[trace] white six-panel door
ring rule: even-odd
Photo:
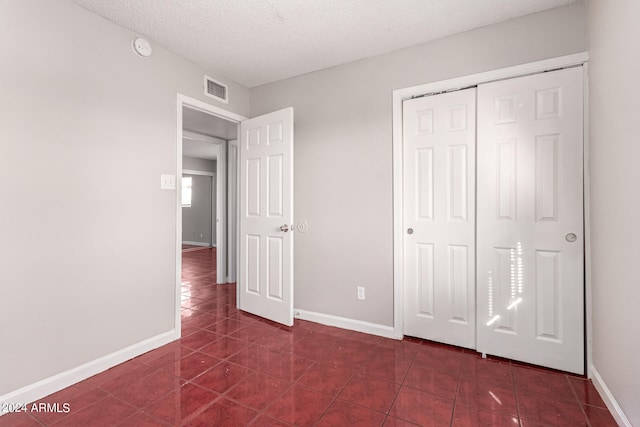
[[[240,219],[239,224],[239,263],[238,292],[240,309],[289,326],[293,324],[293,234],[290,228],[293,221],[293,108],[288,108],[241,122],[241,136],[238,150],[240,167],[239,176]]]
[[[475,117],[476,89],[460,91],[408,100],[403,102],[404,240],[404,334],[470,348],[475,348],[475,130]]]
[[[478,351],[571,372],[584,373],[583,275],[584,271],[583,246],[583,71],[580,67],[479,85],[478,90],[477,253]]]

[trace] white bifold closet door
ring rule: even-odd
[[[403,101],[403,143],[404,227],[404,334],[469,348],[475,348],[475,157],[475,121],[476,89],[465,90]]]
[[[584,325],[583,136],[583,69],[579,67],[478,85],[477,258],[477,351],[580,374],[584,373]]]

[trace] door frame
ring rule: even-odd
[[[182,178],[183,128],[183,111],[185,107],[206,113],[234,123],[238,126],[238,137],[240,122],[248,118],[241,115],[182,94],[177,92],[176,113],[176,197],[175,201],[176,217],[175,264],[175,280],[176,284],[175,297],[174,337],[178,340],[181,336],[181,278],[182,256],[182,214],[181,191]],[[217,188],[226,188],[226,150],[221,146],[221,156],[224,161],[218,161],[217,178]],[[227,225],[225,220],[226,202],[222,197],[222,206],[217,206],[216,210],[221,213],[220,220],[221,235],[218,241],[218,247],[226,247],[226,237]],[[225,251],[217,251],[217,260],[218,272],[226,267],[226,256]],[[226,281],[227,277],[225,275],[222,280]]]
[[[392,137],[393,171],[393,265],[394,320],[393,333],[396,339],[402,339],[404,335],[403,327],[404,309],[403,303],[404,293],[404,235],[403,220],[404,216],[403,195],[403,137],[402,122],[403,101],[419,96],[463,89],[494,81],[519,77],[572,66],[583,66],[585,76],[584,81],[584,154],[583,158],[584,172],[584,199],[585,255],[585,302],[586,366],[587,375],[591,378],[591,344],[592,340],[591,311],[590,237],[589,206],[589,180],[588,107],[588,87],[587,64],[589,58],[587,52],[574,54],[465,76],[394,90],[392,101]]]
[[[227,197],[227,217],[228,221],[227,234],[228,243],[227,262],[227,279],[229,283],[233,283],[237,281],[238,260],[239,258],[238,253],[239,249],[238,240],[239,216],[238,218],[239,207],[238,189],[239,175],[239,161],[238,152],[240,135],[238,135],[238,139],[229,141],[227,154],[228,164]],[[239,294],[237,290],[238,302],[239,304]]]

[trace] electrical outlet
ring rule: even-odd
[[[361,286],[358,286],[357,289],[357,299],[360,300],[365,300],[365,288]]]

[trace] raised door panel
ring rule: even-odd
[[[537,250],[535,255],[536,257],[536,275],[535,290],[537,299],[536,302],[536,336],[538,339],[549,340],[561,343],[562,339],[561,335],[562,329],[562,296],[559,289],[560,283],[559,275],[561,258],[559,252],[555,251],[549,251]]]
[[[276,237],[271,236],[268,238],[267,251],[267,266],[268,270],[266,275],[267,279],[268,298],[282,301],[283,297],[283,272],[284,268],[283,249],[283,237],[278,236]]]
[[[283,186],[283,156],[279,154],[277,155],[268,156],[267,165],[268,169],[267,174],[268,181],[266,185],[267,191],[267,215],[272,218],[283,218],[283,194],[285,190]]]
[[[261,279],[260,270],[260,247],[261,247],[259,235],[246,235],[246,245],[244,245],[245,251],[246,251],[245,256],[246,261],[245,266],[246,271],[245,278],[246,292],[258,296],[261,294],[260,277]]]
[[[260,208],[261,192],[262,191],[260,166],[261,160],[260,158],[252,158],[246,160],[246,177],[244,190],[246,197],[246,205],[245,217],[259,217],[261,214]]]
[[[433,186],[434,182],[433,148],[423,148],[415,150],[416,168],[415,176],[416,204],[417,211],[416,214],[416,219],[429,221],[433,220],[434,198],[434,190]]]
[[[517,203],[516,168],[517,138],[505,138],[496,141],[497,161],[496,174],[496,182],[497,188],[495,192],[497,199],[495,203],[497,207],[497,219],[515,221],[517,217],[516,213]]]
[[[447,181],[448,217],[449,221],[467,221],[468,213],[468,209],[467,202],[469,198],[468,189],[468,172],[467,159],[468,157],[466,144],[447,147],[448,153],[448,183]]]
[[[434,314],[434,248],[433,244],[424,244],[420,243],[416,245],[416,272],[415,281],[416,287],[417,315],[424,317],[433,318]]]
[[[450,309],[448,322],[455,322],[467,325],[470,320],[468,315],[474,311],[469,308],[469,291],[475,287],[475,283],[470,283],[469,278],[469,270],[470,262],[468,254],[470,249],[464,245],[449,245],[448,250],[449,285]]]
[[[557,221],[558,166],[558,156],[559,134],[537,136],[535,141],[536,147],[536,179],[535,183],[536,221]]]

